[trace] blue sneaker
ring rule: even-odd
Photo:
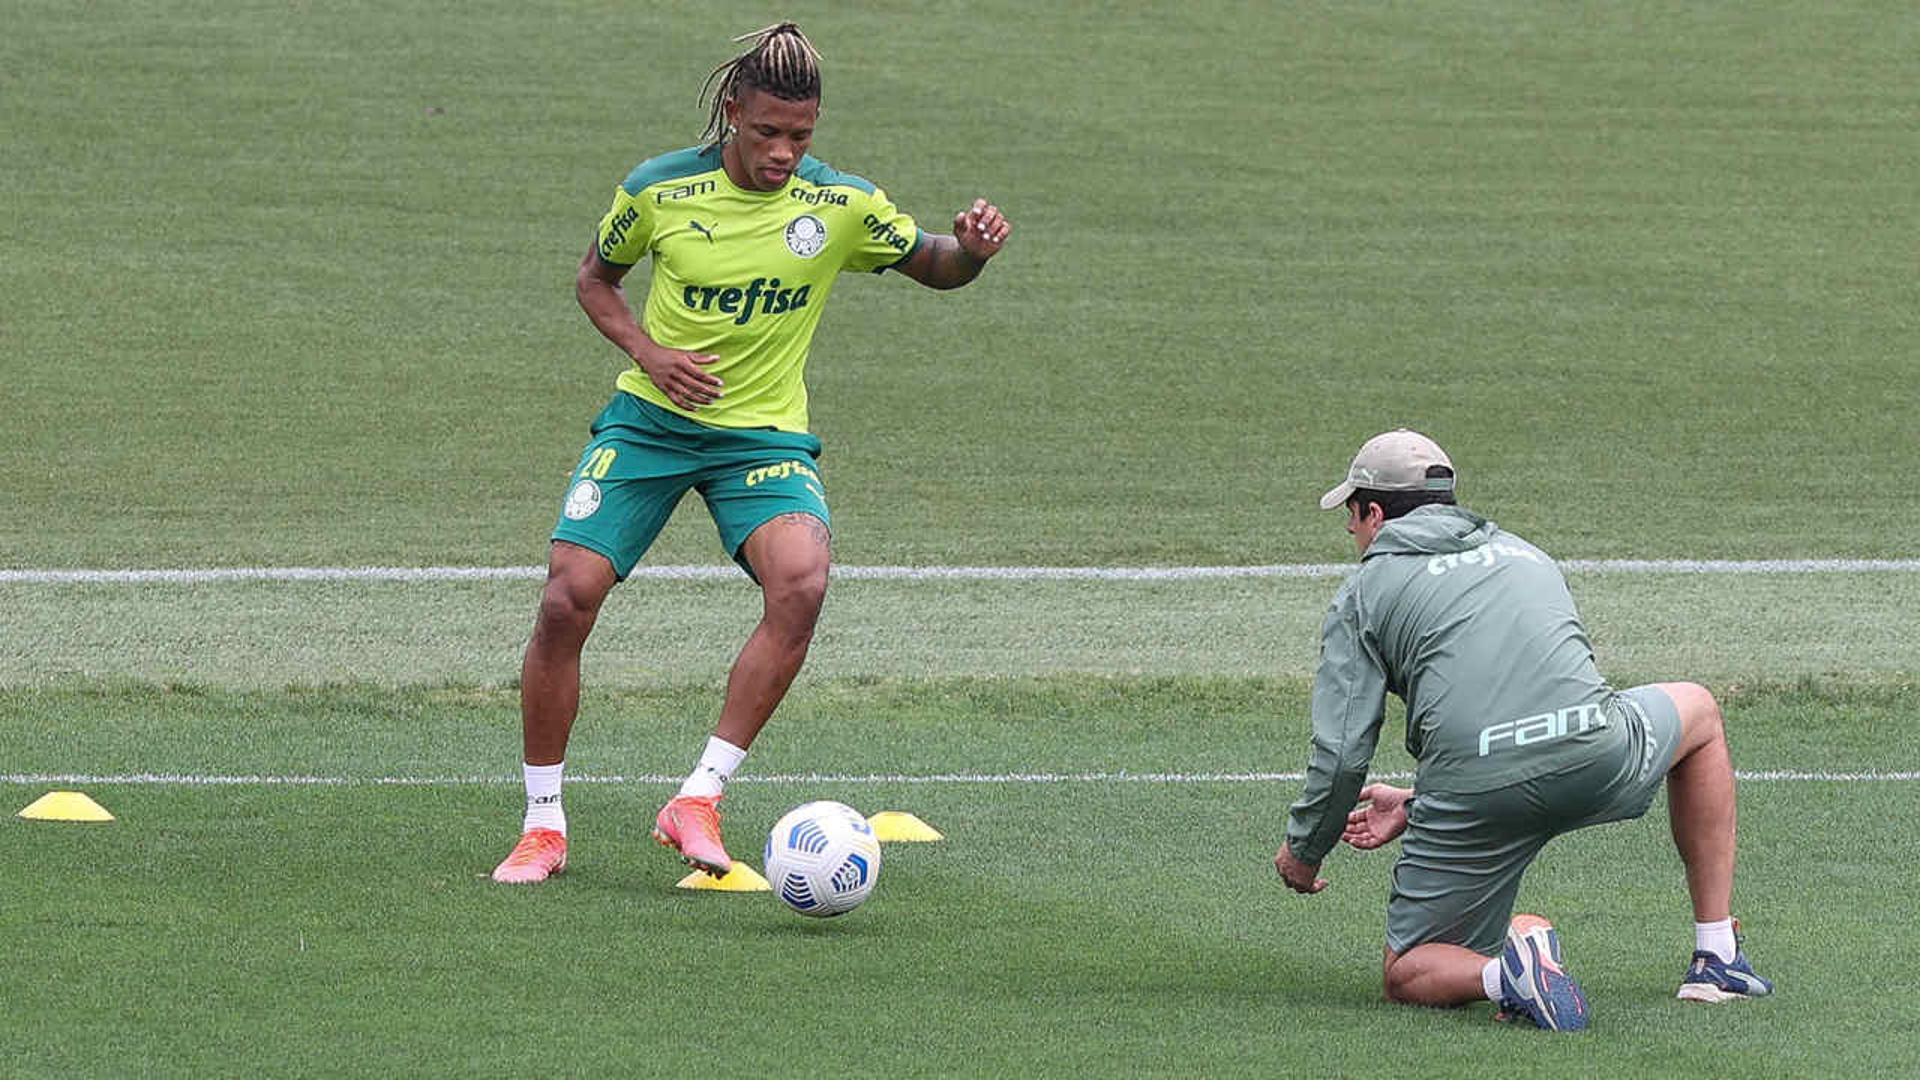
[[[1732,962],[1722,961],[1715,953],[1697,949],[1676,996],[1681,1000],[1715,1003],[1769,996],[1773,990],[1772,983],[1756,974],[1740,947],[1742,941],[1737,920],[1734,924],[1736,955]]]
[[[1520,915],[1512,919],[1500,963],[1502,1000],[1498,1003],[1503,1019],[1525,1019],[1541,1029],[1560,1031],[1575,1031],[1587,1028],[1589,1019],[1587,1001],[1577,982],[1563,970],[1558,936],[1548,921],[1536,915]]]

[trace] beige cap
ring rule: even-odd
[[[1407,429],[1398,429],[1375,436],[1366,442],[1352,461],[1346,479],[1321,497],[1319,504],[1324,511],[1341,507],[1358,488],[1379,491],[1453,491],[1453,476],[1428,478],[1428,468],[1439,464],[1451,470],[1452,464],[1445,452],[1428,437]]]

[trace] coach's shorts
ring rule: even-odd
[[[733,429],[705,425],[665,410],[620,390],[592,424],[592,436],[571,479],[552,538],[587,548],[608,557],[618,577],[624,580],[652,544],[687,491],[696,489],[705,501],[727,553],[751,576],[742,548],[750,534],[761,525],[782,514],[807,513],[831,525],[818,463],[822,445],[815,435],[763,428]]]
[[[1430,941],[1458,945],[1489,956],[1500,952],[1524,870],[1548,841],[1558,834],[1592,825],[1636,818],[1645,813],[1672,763],[1680,734],[1680,717],[1672,700],[1655,686],[1642,686],[1620,692],[1607,704],[1614,741],[1589,764],[1491,791],[1468,793],[1419,790],[1410,807],[1409,822],[1394,871],[1387,921],[1387,947],[1398,954]]]

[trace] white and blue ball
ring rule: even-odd
[[[786,813],[772,828],[765,851],[766,876],[775,894],[794,911],[812,918],[841,915],[859,905],[871,894],[881,866],[881,848],[867,819],[848,805],[823,799],[801,805]]]

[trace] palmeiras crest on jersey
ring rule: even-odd
[[[785,231],[785,240],[790,250],[796,255],[803,258],[813,258],[824,248],[827,240],[826,226],[821,219],[811,214],[803,214],[790,221]]]
[[[590,479],[581,479],[569,490],[564,504],[563,515],[570,520],[581,520],[591,516],[599,509],[602,501],[602,494],[598,485]]]

